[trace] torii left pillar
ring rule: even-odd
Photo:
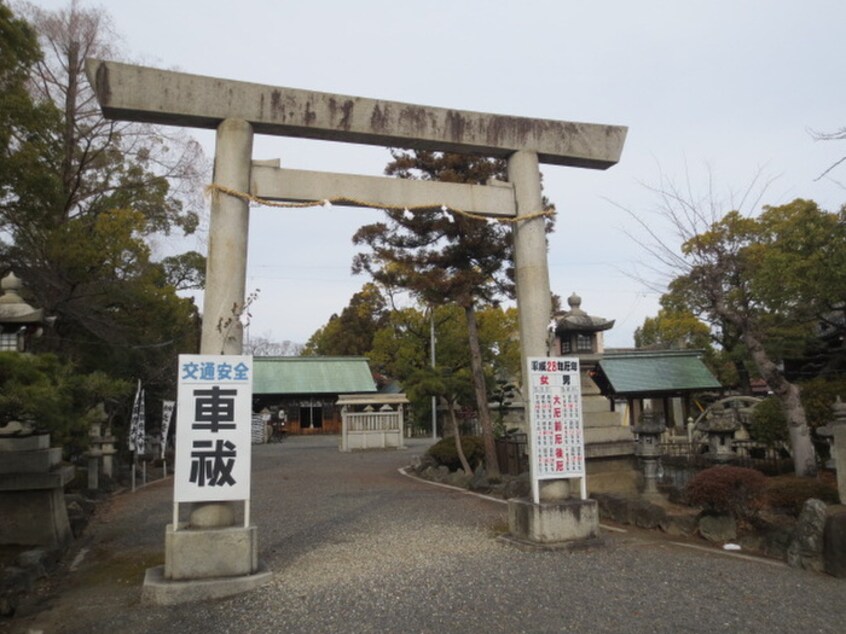
[[[196,600],[229,596],[258,587],[271,579],[271,573],[259,564],[256,526],[235,526],[235,502],[196,502],[192,507],[188,525],[167,526],[165,541],[165,564],[163,569],[149,569],[141,598],[146,602],[161,604],[175,604]],[[201,354],[242,354],[243,330],[240,317],[244,309],[249,215],[248,202],[233,196],[215,195],[212,199],[208,250],[216,255],[208,258]],[[226,119],[217,127],[214,179],[216,185],[238,191],[249,191],[253,135],[252,126],[244,120]]]
[[[243,328],[239,318],[245,307],[249,217],[249,203],[243,199],[216,192],[212,195],[208,252],[215,255],[207,259],[206,288],[204,295],[201,354],[242,354]],[[214,173],[214,184],[240,192],[250,191],[250,183],[253,137],[253,128],[247,121],[236,119],[224,119],[217,128]]]
[[[206,285],[204,296],[201,354],[241,354],[243,346],[243,327],[240,317],[244,310],[249,228],[249,202],[240,198],[214,192],[211,202],[208,252],[215,256],[207,258]],[[247,121],[236,119],[224,119],[217,128],[213,182],[217,185],[239,192],[249,191],[253,138],[253,128]],[[228,527],[234,524],[234,504],[230,502],[217,503],[195,503],[191,511],[190,526],[200,528]]]

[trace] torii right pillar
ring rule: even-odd
[[[507,500],[510,537],[518,542],[545,547],[565,546],[599,537],[599,518],[597,501],[582,498],[580,494],[585,487],[571,486],[571,480],[540,480],[538,503],[532,498],[515,498]],[[516,223],[514,229],[514,262],[523,376],[523,385],[527,385],[529,357],[544,357],[549,355],[547,329],[552,316],[551,295],[548,266],[545,219],[542,215]],[[508,178],[514,188],[518,216],[531,214],[543,208],[538,155],[528,151],[517,151],[508,158]],[[530,437],[530,460],[534,459],[534,439]]]

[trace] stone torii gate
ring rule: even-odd
[[[97,60],[88,60],[85,68],[106,118],[211,129],[217,132],[209,242],[201,351],[205,354],[241,354],[243,330],[232,310],[245,306],[249,197],[284,201],[359,200],[376,207],[449,208],[483,215],[517,218],[513,225],[517,307],[524,374],[528,357],[547,355],[547,329],[552,312],[544,218],[536,213],[542,210],[539,163],[604,170],[618,162],[627,131],[625,127],[503,116],[254,84]],[[253,134],[267,134],[383,146],[472,154],[507,159],[508,182],[483,186],[311,172],[278,168],[270,163],[252,161]],[[546,499],[560,499],[570,495],[566,482],[545,481]],[[228,321],[232,328],[219,328]]]

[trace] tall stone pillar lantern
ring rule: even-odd
[[[648,496],[655,496],[659,495],[657,484],[658,465],[660,458],[660,437],[666,430],[666,426],[663,420],[657,417],[650,411],[644,411],[639,421],[632,429],[637,438],[635,446],[636,455],[642,460],[644,476],[644,488],[643,495]]]

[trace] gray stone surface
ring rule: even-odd
[[[50,438],[49,434],[37,434],[35,435],[20,437],[0,437],[0,454],[12,451],[29,451],[43,449],[48,449],[50,445]]]
[[[258,571],[258,543],[256,527],[233,527],[210,529],[194,529],[186,530],[184,526],[175,531],[172,525],[168,525],[165,532],[165,562],[164,577],[169,580],[185,580],[243,576],[249,575]]]
[[[62,488],[72,480],[74,476],[75,470],[72,465],[64,465],[48,473],[24,473],[0,474],[0,492],[5,491],[13,491],[47,489]]]
[[[395,452],[339,453],[334,438],[291,438],[284,443],[254,447],[252,516],[260,531],[259,554],[273,572],[272,581],[250,593],[190,606],[142,605],[139,600],[146,570],[162,563],[163,527],[171,521],[172,481],[158,482],[100,505],[83,544],[77,545],[49,586],[18,606],[18,617],[0,627],[2,634],[50,633],[129,634],[176,631],[181,634],[310,632],[402,632],[511,634],[517,632],[664,634],[730,632],[773,634],[780,631],[841,634],[846,616],[846,581],[766,561],[680,546],[657,531],[603,531],[606,546],[582,552],[523,552],[496,541],[506,524],[506,504],[404,477],[398,471],[422,448],[418,440],[405,455]],[[645,598],[644,587],[661,589]],[[66,569],[77,558],[73,572]]]
[[[431,181],[418,181],[394,178],[332,173],[287,169],[258,165],[253,162],[250,193],[263,199],[303,202],[328,199],[333,200],[341,199],[352,201],[349,206],[358,206],[354,202],[380,203],[386,207],[430,208],[439,210],[442,205],[468,212],[494,216],[514,216],[516,212],[513,186],[505,181],[491,185],[476,185]]]
[[[718,543],[723,543],[735,540],[737,539],[737,528],[735,519],[728,515],[714,515],[706,514],[701,516],[698,522],[698,530],[700,535],[705,539],[711,542]]]
[[[793,540],[788,548],[787,555],[787,561],[790,566],[818,572],[824,570],[823,553],[823,537],[827,514],[827,505],[818,499],[808,499],[804,505],[795,528]]]
[[[142,604],[165,606],[170,606],[202,601],[226,598],[244,593],[259,588],[272,580],[272,573],[265,569],[259,569],[254,573],[243,576],[185,581],[171,580],[166,578],[163,565],[146,570],[141,596]]]
[[[251,123],[259,133],[386,146],[483,154],[505,158],[516,151],[525,150],[538,153],[545,163],[605,169],[619,161],[627,131],[624,127],[489,114],[309,91],[285,87],[262,85],[111,62],[88,59],[86,71],[106,117],[214,129],[225,118],[238,118]]]
[[[246,272],[249,225],[249,206],[246,200],[227,195],[212,196],[209,225],[209,238],[201,347],[201,354],[242,354],[243,329],[239,318],[241,312],[233,311],[233,306],[243,311],[246,298]],[[249,190],[253,140],[253,127],[245,121],[237,119],[226,119],[217,127],[214,172],[214,184],[244,192]]]
[[[508,523],[510,535],[517,539],[539,544],[550,544],[599,538],[599,523],[598,506],[595,500],[587,500],[573,499],[535,504],[531,499],[508,499]]]
[[[48,472],[61,461],[62,453],[62,448],[49,448],[26,451],[12,451],[3,453],[0,462],[0,475]]]
[[[62,488],[10,491],[0,491],[0,543],[33,546],[66,546],[71,539],[71,531]]]
[[[519,314],[518,319],[521,347],[521,365],[527,372],[527,357],[544,356],[548,355],[547,328],[552,315],[544,217],[539,217],[515,224],[513,229],[514,241],[514,272],[516,285],[515,292]],[[518,215],[534,213],[543,209],[538,155],[521,150],[508,158],[508,179],[514,186]]]

